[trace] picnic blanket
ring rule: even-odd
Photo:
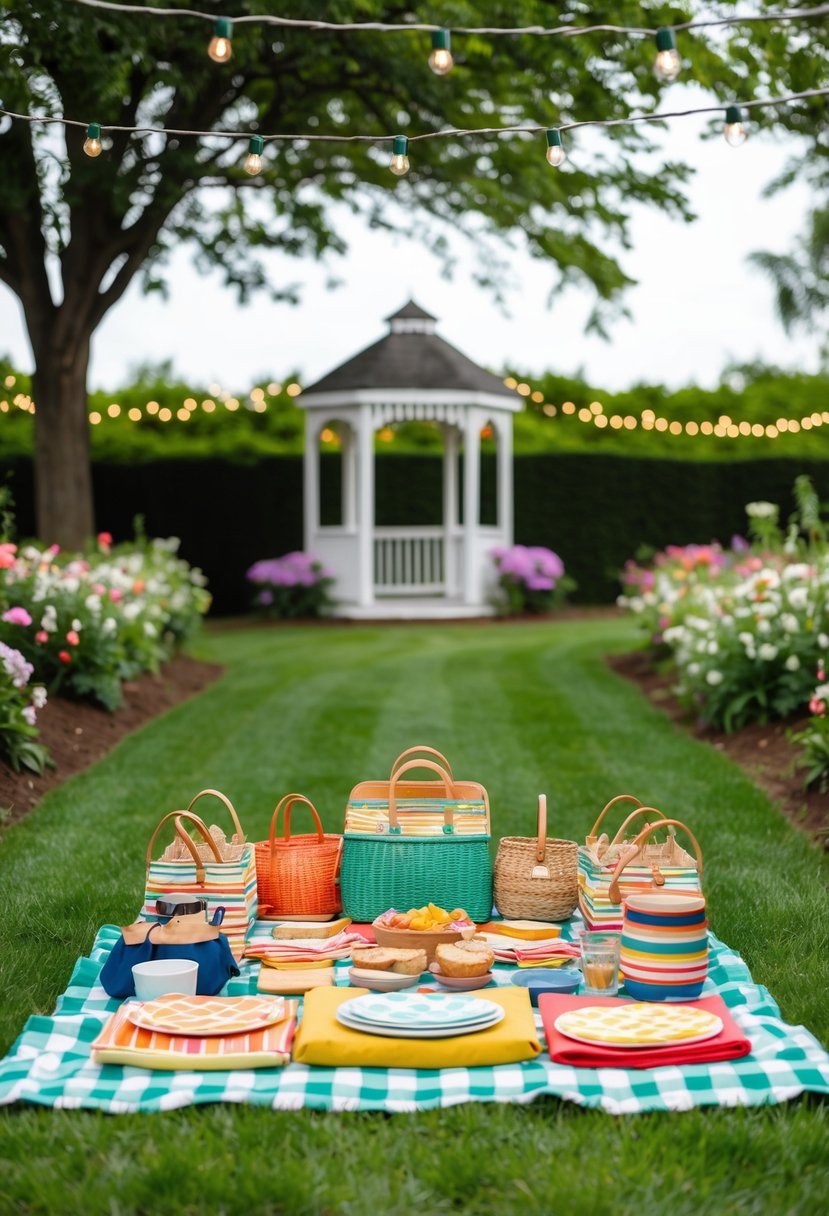
[[[686,1110],[696,1106],[748,1106],[784,1102],[806,1091],[829,1094],[829,1055],[806,1028],[786,1026],[769,992],[755,984],[742,958],[711,935],[710,968],[703,995],[720,994],[752,1044],[751,1055],[734,1061],[640,1070],[579,1068],[552,1063],[546,1050],[533,1061],[488,1067],[417,1070],[408,1069],[316,1067],[293,1063],[278,1069],[204,1073],[147,1071],[135,1067],[93,1064],[89,1047],[118,1003],[107,996],[99,982],[100,968],[121,931],[113,925],[100,929],[89,957],[79,960],[52,1016],[31,1016],[7,1058],[0,1062],[0,1104],[27,1102],[62,1108],[92,1108],[114,1113],[167,1110],[195,1103],[246,1102],[281,1109],[416,1111],[474,1101],[527,1103],[541,1095],[552,1095],[585,1107],[597,1107],[614,1114]],[[242,975],[229,981],[224,991],[228,995],[255,993],[260,963],[243,963]],[[513,969],[495,964],[495,983],[510,984]],[[348,985],[348,963],[337,963],[337,984]],[[267,936],[273,926],[256,925],[257,936]],[[574,924],[564,926],[563,937],[571,937]]]

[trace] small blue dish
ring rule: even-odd
[[[523,971],[519,971],[514,974],[511,982],[515,985],[529,989],[532,1006],[537,1007],[540,995],[549,993],[560,994],[576,992],[582,979],[581,973],[576,970],[553,971],[544,969],[531,969]]]

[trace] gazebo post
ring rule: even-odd
[[[359,605],[370,606],[374,601],[374,564],[373,559],[374,537],[374,426],[370,404],[361,404],[358,423],[358,485],[359,495],[357,524],[358,528],[358,567]]]
[[[357,526],[357,487],[358,483],[357,468],[357,450],[354,429],[350,423],[344,423],[340,430],[342,461],[342,525],[346,531],[354,531]]]
[[[458,487],[457,462],[459,433],[456,427],[444,424],[442,428],[443,440],[443,514],[444,594],[448,597],[453,597],[458,592],[458,574],[454,542],[458,521]]]
[[[500,418],[495,425],[497,449],[497,524],[504,536],[503,544],[510,547],[513,542],[513,492],[512,421],[510,417],[508,425]]]
[[[319,524],[319,461],[318,422],[316,416],[309,412],[305,418],[305,440],[303,466],[304,547],[307,552],[313,551]]]
[[[463,595],[466,603],[477,603],[479,596],[477,541],[479,522],[480,475],[480,426],[479,411],[471,407],[466,411],[464,442],[464,513],[463,536]]]

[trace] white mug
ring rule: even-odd
[[[132,967],[136,996],[144,1002],[168,994],[195,995],[197,986],[198,962],[182,959],[158,959],[137,964]]]

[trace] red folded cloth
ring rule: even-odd
[[[686,1003],[717,1016],[723,1021],[723,1030],[710,1039],[695,1043],[678,1043],[663,1047],[643,1048],[608,1047],[577,1042],[558,1032],[553,1025],[562,1013],[589,1006],[631,1004],[626,998],[578,996],[563,994],[541,994],[538,1002],[550,1055],[555,1063],[588,1068],[609,1067],[638,1069],[724,1061],[742,1057],[750,1053],[752,1045],[736,1024],[722,998],[713,996]]]
[[[376,939],[373,924],[369,923],[352,923],[349,927],[349,932],[359,934],[367,943],[376,944]]]

